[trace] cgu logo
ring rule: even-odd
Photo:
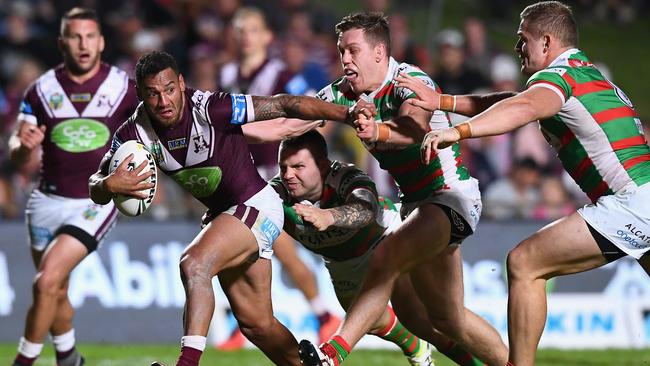
[[[187,191],[197,198],[202,198],[207,197],[214,193],[219,185],[221,180],[222,172],[219,167],[206,167],[202,168],[193,168],[182,170],[171,177]]]
[[[51,138],[53,143],[60,148],[65,151],[76,153],[91,151],[105,146],[110,136],[110,131],[102,122],[90,119],[70,119],[57,124],[52,131]]]

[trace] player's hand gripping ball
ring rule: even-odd
[[[140,143],[134,140],[131,140],[124,143],[117,149],[112,158],[109,167],[109,173],[111,173],[119,166],[121,162],[131,154],[133,154],[133,159],[129,163],[127,168],[132,171],[144,161],[147,161],[147,165],[140,174],[144,174],[151,170],[153,173],[145,182],[149,182],[154,183],[154,187],[147,190],[147,197],[143,199],[120,194],[116,194],[113,200],[117,208],[122,214],[132,217],[138,216],[145,212],[152,202],[154,198],[157,186],[157,171],[155,162],[150,152]]]

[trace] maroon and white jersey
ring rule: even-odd
[[[284,62],[278,59],[267,59],[264,63],[247,78],[240,74],[240,64],[236,62],[232,62],[227,64],[222,67],[219,77],[219,89],[231,93],[237,93],[264,96],[270,96],[282,93],[287,93],[286,87],[293,75],[287,68]],[[269,179],[275,175],[278,169],[277,160],[278,156],[279,142],[261,144],[251,144],[250,149],[256,166],[262,170],[270,168],[272,171],[266,172],[267,177],[264,179]]]
[[[88,178],[96,171],[97,166],[108,149],[111,137],[116,130],[133,112],[138,104],[138,100],[134,83],[124,71],[102,62],[99,72],[90,79],[81,84],[72,81],[62,65],[51,69],[36,80],[27,90],[21,105],[18,120],[46,127],[45,138],[42,144],[43,153],[39,189],[45,192],[72,198],[88,198]]]
[[[161,128],[152,124],[143,104],[139,105],[133,116],[118,129],[114,136],[112,146],[108,153],[112,156],[121,144],[129,140],[137,140],[148,148],[160,169],[211,210],[216,213],[222,212],[233,206],[242,204],[265,187],[266,183],[259,175],[253,163],[248,146],[240,125],[255,119],[251,96],[241,94],[217,93],[187,89],[185,91],[185,103],[181,117],[173,128]]]

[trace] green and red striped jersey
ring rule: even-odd
[[[532,75],[527,82],[527,88],[546,87],[558,94],[564,102],[560,112],[550,118],[540,121],[540,128],[550,145],[555,148],[564,167],[593,202],[603,195],[613,194],[630,183],[641,185],[650,181],[650,150],[645,139],[641,122],[632,104],[623,91],[607,79],[589,60],[581,50],[571,49],[564,52],[546,68]]]
[[[308,249],[331,260],[340,261],[358,257],[365,253],[377,243],[391,223],[395,220],[399,220],[399,214],[395,206],[390,200],[378,197],[375,185],[368,175],[350,164],[345,165],[334,161],[324,182],[322,195],[319,201],[312,204],[323,209],[338,207],[350,202],[353,192],[360,190],[365,190],[375,199],[376,219],[369,224],[359,229],[331,227],[324,231],[320,231],[313,226],[303,221],[293,208],[293,204],[307,202],[298,202],[290,197],[288,191],[278,176],[269,181],[283,199],[285,218],[283,229],[291,236]]]
[[[456,144],[441,151],[427,166],[420,162],[420,142],[401,149],[395,149],[385,148],[382,143],[375,146],[367,146],[372,155],[376,158],[382,168],[389,172],[397,184],[400,190],[400,201],[405,202],[413,202],[425,199],[434,192],[452,186],[456,181],[469,179],[470,175],[462,162],[460,154],[460,146]],[[381,121],[393,120],[397,116],[400,108],[405,101],[417,95],[409,89],[396,86],[395,78],[401,72],[421,79],[430,87],[440,91],[438,87],[427,74],[415,66],[404,63],[399,63],[391,57],[389,63],[388,70],[384,80],[380,87],[368,95],[357,95],[352,91],[348,82],[343,76],[317,93],[318,98],[340,105],[351,106],[360,98],[374,102],[377,112],[376,120]],[[445,112],[435,111],[430,121],[430,129],[442,129],[451,126],[450,120]]]

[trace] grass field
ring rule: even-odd
[[[173,366],[178,350],[177,345],[121,345],[83,344],[78,347],[85,357],[87,366],[148,366],[152,361],[157,360]],[[650,349],[642,350],[565,351],[553,350],[543,350],[539,352],[537,366],[584,366],[588,365],[601,366],[650,366]],[[249,350],[233,352],[219,352],[208,348],[202,359],[202,365],[243,366],[259,366],[271,364],[259,350]],[[353,353],[345,362],[345,366],[358,366],[409,365],[400,352],[359,350]],[[0,344],[0,365],[9,365],[12,361],[15,352],[16,344]],[[54,359],[52,348],[47,344],[43,354],[34,366],[54,366]],[[444,356],[435,353],[436,366],[448,366],[455,365]]]

